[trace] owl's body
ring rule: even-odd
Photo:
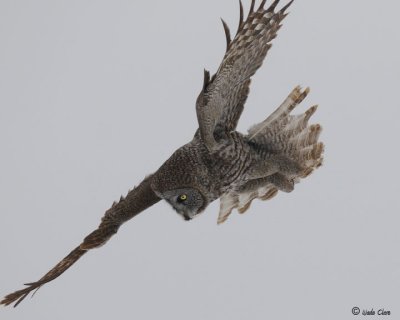
[[[204,71],[204,82],[196,103],[196,110],[199,127],[191,141],[174,152],[170,158],[153,174],[147,177],[135,188],[106,211],[98,228],[84,238],[83,242],[38,281],[28,284],[26,288],[7,295],[0,303],[8,305],[14,302],[18,305],[29,293],[59,276],[89,250],[104,245],[118,230],[121,225],[139,213],[161,200],[165,200],[186,220],[190,220],[202,212],[213,201],[220,198],[220,209],[218,223],[224,222],[235,207],[241,214],[248,209],[253,199],[269,200],[279,191],[292,192],[295,184],[313,172],[322,162],[323,144],[318,141],[321,125],[308,125],[308,121],[316,110],[315,105],[302,114],[294,116],[290,113],[307,95],[310,90],[296,87],[276,110],[263,121],[249,129],[247,134],[237,133],[236,128],[249,93],[251,78],[261,65],[271,46],[271,41],[275,38],[283,20],[287,15],[286,10],[291,4],[293,0],[279,10],[275,10],[280,0],[276,0],[265,10],[266,0],[262,0],[259,8],[255,10],[255,0],[252,0],[248,18],[244,20],[243,8],[240,2],[240,20],[238,30],[232,41],[228,26],[223,22],[226,35],[227,49],[221,64],[215,75],[211,77],[208,71]]]
[[[322,164],[323,143],[317,141],[321,130],[321,125],[308,125],[308,120],[316,110],[316,106],[311,107],[304,114],[293,116],[289,114],[308,94],[308,89],[302,91],[297,86],[274,113],[264,121],[252,127],[246,136],[236,131],[227,132],[223,130],[214,134],[218,146],[210,152],[200,135],[200,131],[197,131],[192,141],[178,149],[160,168],[153,179],[152,187],[161,198],[165,199],[182,215],[185,220],[190,220],[203,211],[208,204],[221,197],[221,203],[218,223],[224,222],[235,207],[241,213],[245,213],[253,199],[270,200],[278,191],[291,192],[294,188],[294,184],[311,173]],[[179,210],[172,199],[178,199],[179,194],[195,188],[204,196],[203,201],[195,210]],[[162,192],[167,189],[168,195]],[[178,173],[171,176],[171,172]],[[171,194],[171,190],[177,190]]]

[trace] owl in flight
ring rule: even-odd
[[[118,230],[121,225],[160,200],[165,200],[186,220],[191,220],[205,210],[212,201],[220,198],[220,207],[218,223],[223,223],[235,208],[243,214],[254,199],[269,200],[279,191],[291,192],[299,181],[309,175],[322,164],[323,143],[318,141],[321,130],[320,124],[309,125],[308,121],[316,110],[317,106],[310,107],[305,113],[298,115],[291,115],[292,110],[308,95],[309,90],[296,87],[276,110],[263,121],[251,127],[246,135],[236,131],[237,124],[248,96],[251,78],[262,64],[271,46],[271,41],[275,38],[292,0],[280,9],[276,9],[280,0],[276,0],[266,9],[264,0],[256,10],[254,0],[252,0],[249,15],[244,19],[242,3],[240,1],[240,19],[237,32],[232,41],[228,25],[222,20],[227,42],[227,49],[217,72],[211,77],[208,71],[204,70],[204,82],[196,102],[196,112],[199,126],[192,140],[174,152],[170,158],[154,173],[148,176],[136,187],[107,210],[97,229],[84,238],[83,242],[38,281],[26,284],[26,288],[7,295],[0,304],[8,305],[15,302],[15,307],[32,291],[57,278],[89,250],[104,245]]]

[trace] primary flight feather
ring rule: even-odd
[[[279,191],[290,192],[294,189],[294,184],[306,177],[322,164],[323,144],[318,141],[321,130],[321,125],[309,125],[308,121],[318,107],[314,106],[301,115],[291,115],[292,110],[305,99],[310,90],[296,87],[278,108],[266,119],[250,128],[247,135],[236,132],[236,127],[248,96],[251,78],[262,64],[271,46],[271,41],[275,38],[283,20],[287,15],[286,10],[292,4],[293,0],[280,9],[276,10],[279,0],[275,0],[269,7],[265,8],[266,0],[263,0],[256,10],[254,0],[252,0],[248,17],[244,20],[243,7],[240,1],[240,19],[237,32],[233,41],[227,24],[222,20],[226,36],[227,48],[223,59],[216,73],[211,77],[209,72],[205,70],[203,86],[196,102],[196,110],[199,127],[191,141],[175,151],[169,159],[153,174],[148,176],[135,188],[106,211],[98,228],[87,236],[83,242],[38,281],[26,284],[26,288],[7,295],[0,304],[17,306],[31,291],[39,289],[44,284],[57,278],[89,250],[104,245],[118,230],[122,224],[162,199],[167,201],[185,220],[191,220],[200,213],[213,201],[220,198],[220,210],[217,223],[223,223],[235,208],[241,213],[247,211],[253,199],[269,200]]]

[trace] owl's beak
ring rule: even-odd
[[[193,219],[195,216],[196,218],[196,213],[194,212],[189,211],[191,210],[184,210],[184,211],[180,213],[180,214],[185,221],[189,221]]]

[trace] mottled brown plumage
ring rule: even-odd
[[[6,296],[1,302],[1,304],[8,305],[15,302],[15,308],[31,291],[39,289],[44,284],[53,280],[59,276],[75,263],[81,257],[89,250],[103,245],[117,232],[119,227],[125,222],[134,217],[134,216],[160,200],[151,189],[150,184],[151,176],[145,179],[140,185],[129,192],[125,198],[121,197],[120,201],[112,206],[104,215],[98,228],[87,236],[79,246],[72,251],[38,281],[31,283],[26,283],[26,288],[17,291]]]
[[[265,120],[251,128],[246,136],[235,131],[249,92],[251,78],[261,65],[286,15],[286,9],[291,5],[292,0],[279,10],[275,10],[280,0],[275,0],[266,10],[264,7],[267,1],[263,0],[255,11],[255,0],[252,0],[248,17],[244,22],[243,6],[240,1],[240,18],[237,32],[232,41],[228,25],[222,20],[226,38],[227,49],[223,59],[215,75],[211,76],[205,69],[203,86],[196,102],[196,109],[199,127],[191,141],[174,152],[172,156],[152,175],[148,176],[141,184],[107,210],[98,228],[87,236],[82,243],[37,282],[28,283],[26,288],[7,295],[0,303],[4,305],[18,304],[32,291],[53,280],[64,272],[89,250],[103,245],[116,233],[122,224],[162,199],[166,200],[185,220],[190,220],[205,210],[209,203],[219,198],[221,202],[218,223],[224,222],[235,207],[241,214],[247,210],[254,199],[269,200],[280,191],[291,192],[295,184],[310,174],[322,164],[323,144],[318,141],[321,130],[321,125],[308,125],[309,119],[316,110],[314,105],[303,114],[294,116],[290,113],[309,94],[309,89],[303,90],[298,87],[294,89],[280,107]]]

